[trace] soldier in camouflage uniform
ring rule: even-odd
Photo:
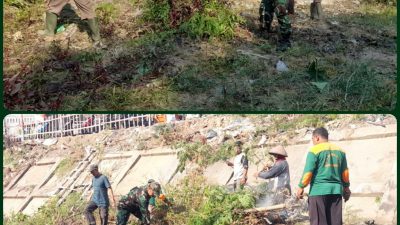
[[[132,188],[128,194],[124,196],[122,196],[118,203],[117,210],[118,208],[117,217],[117,225],[126,225],[128,221],[130,214],[132,214],[140,220],[141,224],[150,224],[150,214],[148,209],[149,207],[149,202],[151,198],[156,196],[158,197],[161,190],[160,184],[156,182],[153,182],[141,187],[136,187]]]
[[[287,0],[262,0],[260,6],[259,13],[260,17],[261,29],[270,32],[271,30],[271,26],[274,12],[277,17],[279,25],[278,32],[279,38],[278,42],[277,51],[285,51],[291,47],[290,38],[292,31],[290,19],[288,13]]]

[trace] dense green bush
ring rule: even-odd
[[[169,14],[170,10],[170,5],[168,4],[168,0],[147,0],[144,2],[143,19],[144,21],[153,23],[157,28],[158,29],[164,29],[168,27],[170,22]]]
[[[363,3],[372,4],[381,4],[391,6],[397,6],[397,1],[395,0],[362,0]]]
[[[227,8],[226,4],[220,2],[216,0],[212,0],[208,1],[205,1],[203,10],[197,12],[186,22],[181,25],[180,30],[187,34],[193,38],[212,38],[216,37],[225,38],[232,38],[234,35],[234,31],[235,27],[241,20],[239,16],[234,13],[234,12]]]
[[[156,29],[176,29],[192,38],[233,38],[235,26],[242,21],[240,17],[229,8],[227,3],[220,0],[177,0],[173,1],[163,0],[146,0],[144,4],[143,21],[152,23]]]

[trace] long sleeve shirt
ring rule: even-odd
[[[265,179],[277,178],[278,180],[277,184],[276,189],[287,188],[290,190],[290,182],[289,165],[287,161],[285,160],[279,160],[272,166],[270,170],[266,171],[263,171],[258,174],[258,177]]]
[[[349,172],[347,165],[346,154],[340,147],[328,142],[324,142],[313,146],[308,153],[304,170],[303,175],[298,185],[300,188],[304,188],[310,184],[310,190],[309,195],[311,196],[335,194],[343,194],[343,187],[350,187]]]

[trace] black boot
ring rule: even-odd
[[[277,45],[276,51],[281,52],[283,52],[290,48],[291,48],[291,44],[290,39],[291,34],[289,33],[287,34],[282,34],[280,39],[278,41],[278,47]]]
[[[262,3],[262,5],[260,7],[259,12],[260,30],[263,31],[267,31],[269,34],[271,31],[271,25],[272,19],[271,14],[270,16],[269,11],[268,13]]]

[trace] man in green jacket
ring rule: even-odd
[[[342,195],[346,202],[350,197],[351,192],[349,188],[350,184],[349,179],[349,171],[347,165],[346,154],[340,147],[328,142],[328,131],[322,127],[314,130],[312,136],[313,147],[310,150],[307,155],[306,163],[303,175],[298,186],[297,197],[301,198],[303,197],[304,189],[310,183],[309,200],[309,207],[310,225],[342,225]]]

